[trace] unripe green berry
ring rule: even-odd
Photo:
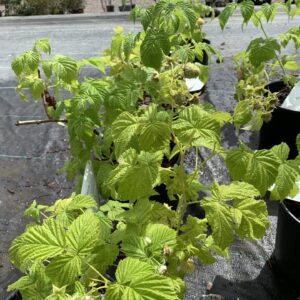
[[[184,70],[184,77],[187,78],[194,78],[199,76],[200,74],[199,69],[195,64],[191,63],[187,63],[184,67],[183,72]]]

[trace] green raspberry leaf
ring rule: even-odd
[[[168,113],[164,111],[157,111],[157,105],[150,105],[145,112],[143,116],[139,119],[140,129],[139,143],[142,150],[151,152],[155,152],[160,150],[164,151],[165,149],[169,149],[169,145],[171,137],[170,118]]]
[[[259,150],[254,152],[242,145],[240,148],[233,149],[229,151],[227,155],[226,162],[233,180],[241,180],[253,185],[255,187],[260,191],[261,195],[264,195],[268,189],[274,182],[278,172],[279,163],[277,157],[273,154],[272,150]]]
[[[28,262],[32,260],[38,260],[43,261],[61,254],[64,252],[66,244],[65,230],[62,224],[52,219],[48,219],[43,225],[39,226],[35,226],[31,227],[17,239],[13,243],[10,249],[10,256],[13,263],[16,262],[21,261],[24,265]]]
[[[18,78],[24,71],[25,66],[24,65],[24,61],[23,56],[18,56],[20,57],[17,57],[12,61],[11,66],[12,69],[15,73]]]
[[[285,162],[288,158],[290,149],[289,150],[289,146],[285,143],[281,143],[280,145],[277,145],[271,148],[272,151],[281,162]]]
[[[37,40],[34,45],[43,52],[50,55],[51,53],[51,46],[48,38],[44,38],[44,39]]]
[[[257,200],[249,198],[242,200],[238,200],[234,201],[232,212],[235,221],[237,234],[242,238],[253,239],[260,239],[264,236],[266,231],[269,226],[268,215],[267,207],[265,202],[261,200]]]
[[[68,57],[61,55],[57,55],[53,57],[52,61],[52,65],[53,71],[57,77],[58,79],[70,84],[73,81],[77,79],[78,70],[77,63],[76,61]]]
[[[244,101],[239,101],[234,110],[233,121],[236,128],[239,128],[244,125],[250,122],[252,115],[248,101]]]
[[[163,252],[165,245],[171,248],[175,246],[176,242],[176,231],[163,224],[149,224],[146,229],[144,235],[139,237],[135,235],[131,235],[125,238],[122,244],[122,248],[126,255],[126,256],[143,259],[153,259],[154,263],[161,259],[161,255]]]
[[[268,22],[274,18],[276,14],[276,10],[277,10],[275,5],[273,4],[265,3],[261,6],[261,10],[267,22]]]
[[[286,161],[279,166],[278,170],[278,174],[275,181],[275,186],[271,193],[270,199],[273,200],[284,200],[290,193],[292,191],[298,176],[300,172],[299,171],[299,166],[293,161]]]
[[[241,12],[242,15],[244,20],[244,23],[247,24],[251,18],[253,14],[254,10],[254,5],[253,1],[249,0],[243,0],[239,5]]]
[[[232,216],[229,207],[225,204],[212,197],[207,199],[203,200],[202,207],[204,208],[206,217],[213,231],[212,235],[215,242],[221,249],[227,248],[233,240],[233,227]]]
[[[119,165],[111,172],[106,184],[113,190],[117,191],[116,197],[120,200],[136,200],[140,198],[148,197],[153,194],[153,188],[158,176],[158,173],[162,158],[162,154],[160,152],[154,153],[142,152],[138,155],[135,149],[129,149],[119,157]]]
[[[46,61],[42,61],[42,68],[44,72],[45,76],[46,74],[47,79],[50,79],[52,75],[52,62],[48,60],[44,60]]]
[[[131,258],[126,258],[119,263],[116,274],[117,283],[110,285],[107,290],[106,297],[107,300],[118,300],[122,299],[127,300],[177,300],[179,299],[175,292],[174,285],[170,279],[155,273],[151,266],[144,262]]]
[[[219,22],[222,29],[223,31],[227,23],[229,19],[233,14],[238,6],[237,5],[236,3],[229,3],[224,9],[219,16]]]
[[[163,31],[157,31],[153,29],[147,30],[147,32],[144,40],[141,45],[140,49],[141,53],[141,60],[145,66],[154,68],[158,70],[161,68],[164,53],[168,55],[170,50],[170,46],[169,37],[167,33]]]
[[[51,280],[55,286],[60,287],[74,283],[78,278],[81,273],[81,260],[79,256],[62,255],[53,259],[50,263],[46,268],[46,274]]]
[[[123,112],[125,113],[120,114],[117,118],[112,125],[112,134],[114,141],[116,149],[115,148],[116,156],[118,157],[123,153],[130,147],[132,139],[137,134],[139,127],[138,119],[134,116],[128,112]]]
[[[173,129],[176,135],[179,140],[183,145],[198,146],[203,146],[209,149],[217,151],[221,149],[220,140],[220,127],[219,122],[214,119],[211,115],[198,106],[192,106],[185,108],[179,113],[179,117],[173,124]]]
[[[253,40],[252,40],[249,45],[247,49],[248,54],[250,63],[256,68],[260,67],[260,65],[267,62],[272,59],[276,57],[276,51],[280,51],[280,45],[279,45],[277,40],[273,38],[257,38]]]
[[[97,241],[96,237],[101,238],[101,236],[99,237],[100,232],[99,228],[101,227],[99,220],[93,212],[87,210],[81,215],[73,221],[73,222],[69,227],[68,231],[66,235],[67,243],[69,252],[74,255],[84,256],[90,254],[94,247]]]

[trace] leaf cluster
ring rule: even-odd
[[[241,101],[236,108],[235,122],[237,126],[247,130],[259,130],[263,123],[271,120],[273,110],[280,104],[277,97],[276,93],[272,94],[264,87],[273,79],[282,79],[290,89],[298,80],[297,75],[300,71],[298,50],[300,43],[299,31],[300,27],[296,26],[281,34],[277,38],[268,36],[264,23],[270,23],[274,20],[279,9],[284,10],[289,18],[293,18],[300,13],[300,2],[295,0],[295,7],[291,6],[291,2],[270,4],[264,3],[259,10],[255,10],[252,0],[245,0],[239,3],[230,3],[219,16],[219,23],[223,30],[230,18],[236,10],[240,10],[243,18],[243,22],[242,26],[246,26],[250,21],[261,30],[262,36],[254,39],[250,42],[246,50],[239,53],[234,58],[236,65],[237,76],[239,80],[236,86],[235,96],[236,100]],[[294,55],[287,55],[282,53],[284,49],[292,42],[297,53]]]

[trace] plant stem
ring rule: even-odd
[[[200,170],[205,166],[207,162],[213,158],[217,153],[216,153],[214,149],[213,152],[200,164],[199,169]]]
[[[199,169],[198,168],[198,164],[199,152],[199,148],[197,147],[195,147],[195,157],[196,155],[195,160],[195,170]]]
[[[17,126],[28,125],[37,125],[47,123],[67,123],[67,120],[65,119],[47,119],[43,120],[32,120],[22,121],[18,121],[14,124]]]
[[[185,150],[184,150],[180,147],[179,146],[180,152],[180,171],[179,176],[181,177],[180,179],[182,191],[182,193],[179,197],[179,200],[178,205],[176,210],[177,220],[177,232],[178,234],[181,225],[182,219],[186,210],[187,204],[186,188],[185,184],[184,171],[185,173],[184,164]],[[174,139],[177,145],[181,145],[180,144],[178,140],[174,134]]]
[[[93,266],[87,262],[85,260],[85,262],[94,272],[102,278],[106,285],[105,285],[107,288],[107,283],[111,282],[106,278]]]
[[[284,76],[286,76],[286,73],[283,65],[281,60],[276,51],[276,49],[274,52],[277,60],[282,70]],[[259,22],[260,26],[261,29],[265,37],[266,38],[268,39],[269,37],[265,30],[261,21],[260,18],[259,18],[255,15]]]

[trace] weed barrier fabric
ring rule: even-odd
[[[13,124],[18,120],[40,119],[45,117],[41,103],[35,104],[21,103],[17,94],[12,87],[17,83],[12,80],[6,82],[2,80],[0,86],[1,115],[0,120],[0,218],[0,300],[6,300],[10,298],[5,291],[8,284],[16,280],[20,275],[9,263],[7,252],[12,240],[23,231],[25,225],[29,220],[23,216],[24,211],[35,198],[41,204],[49,204],[56,199],[66,197],[71,193],[73,187],[58,170],[68,158],[68,145],[66,129],[55,124],[48,124],[17,127]],[[268,261],[273,251],[276,227],[276,205],[271,205],[270,210],[270,219],[271,225],[266,236],[262,241],[254,242],[236,240],[231,249],[231,259],[227,261],[219,257],[214,265],[208,266],[197,263],[195,272],[186,277],[187,289],[185,300],[198,300],[204,294],[213,293],[222,295],[226,300],[278,300],[298,299],[292,292],[293,288],[287,286],[276,276]],[[205,100],[215,105],[217,109],[232,112],[235,103],[232,92],[235,80],[232,64],[225,61],[222,65],[213,64],[209,82],[204,96]],[[221,183],[229,182],[229,176],[222,158],[216,157],[203,172],[203,183],[209,183],[214,179]],[[238,140],[232,127],[228,126],[223,130],[222,137],[226,148],[231,147],[237,144]],[[247,133],[242,136],[243,140],[253,148],[257,147],[257,135]],[[193,167],[195,159],[195,154],[191,152],[186,162],[187,170]],[[200,159],[207,156],[204,150],[200,150]],[[212,283],[212,287],[208,293],[207,286]]]
[[[15,126],[15,122],[19,120],[24,120],[45,118],[42,105],[35,104],[21,103],[15,89],[16,81],[1,81],[0,86],[0,103],[1,107],[0,114],[0,300],[5,300],[8,296],[6,289],[9,284],[17,279],[21,275],[10,265],[7,252],[13,239],[22,232],[29,219],[23,216],[25,209],[35,200],[41,204],[49,204],[57,199],[67,197],[72,191],[72,184],[67,181],[64,174],[60,174],[59,170],[67,159],[67,150],[68,145],[67,138],[66,129],[60,126],[54,124],[26,126]]]

